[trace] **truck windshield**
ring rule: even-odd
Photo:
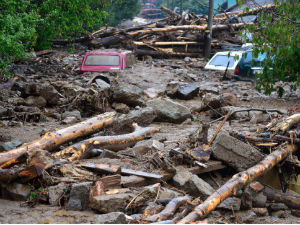
[[[85,61],[84,65],[89,66],[119,66],[120,64],[120,56],[116,55],[88,55],[85,60]]]
[[[229,57],[226,55],[216,55],[214,59],[210,62],[210,65],[218,66],[227,67],[227,65],[229,60],[229,65],[228,67],[232,67],[234,63],[234,61],[235,61],[233,56],[229,56]]]

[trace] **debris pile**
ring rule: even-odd
[[[182,16],[162,6],[161,9],[169,16],[156,22],[141,26],[124,29],[108,28],[103,28],[91,34],[89,39],[92,39],[90,43],[92,46],[97,48],[102,47],[113,47],[129,49],[134,49],[136,54],[140,56],[150,55],[153,56],[182,56],[197,57],[203,53],[205,34],[207,30],[207,16],[198,16],[193,13],[184,12]],[[212,29],[213,31],[212,50],[215,51],[223,46],[233,46],[240,45],[243,43],[235,31],[249,24],[243,22],[239,17],[250,15],[257,14],[262,10],[267,10],[272,9],[276,5],[267,5],[265,6],[252,9],[247,12],[229,13],[218,14],[214,16]]]

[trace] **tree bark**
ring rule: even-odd
[[[245,171],[239,173],[235,175],[215,192],[209,197],[201,204],[196,207],[193,212],[192,212],[181,220],[178,222],[183,224],[190,223],[194,223],[206,215],[213,210],[223,201],[228,197],[237,193],[243,186],[257,178],[272,168],[279,162],[291,153],[297,150],[296,149],[295,146],[289,145],[284,149],[279,149],[273,152],[267,156],[261,162]]]
[[[47,133],[36,141],[32,143],[4,153],[0,153],[0,165],[1,165],[7,162],[18,158],[22,155],[28,152],[38,149],[46,150],[51,151],[55,149],[62,144],[80,137],[86,136],[94,133],[98,131],[104,127],[113,123],[114,121],[115,113],[105,113],[89,119],[69,127],[59,130],[55,132],[49,132]]]
[[[288,193],[284,193],[278,190],[273,189],[269,187],[265,186],[263,193],[267,196],[268,199],[274,201],[278,202],[283,203],[289,207],[290,208],[296,209],[300,209],[300,195],[298,194]]]
[[[133,124],[134,132],[128,134],[113,136],[99,136],[84,140],[73,145],[54,154],[56,157],[63,158],[67,155],[74,154],[68,158],[69,161],[73,161],[79,159],[84,158],[84,155],[90,150],[96,148],[103,148],[115,151],[117,151],[121,148],[136,143],[136,142],[144,139],[148,136],[159,131],[159,128],[147,127],[146,128],[140,127],[136,124]]]

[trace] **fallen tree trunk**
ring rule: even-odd
[[[288,193],[284,193],[278,190],[265,186],[264,190],[263,191],[264,195],[266,195],[268,199],[274,201],[278,202],[283,203],[289,207],[290,208],[296,209],[300,209],[300,195],[298,194]]]
[[[289,130],[289,129],[295,125],[300,123],[300,113],[296,114],[295,114],[287,118],[284,122],[280,124],[279,129],[280,131],[285,132]]]
[[[140,34],[154,33],[161,32],[168,32],[182,30],[194,30],[203,31],[207,29],[207,26],[189,25],[183,25],[181,26],[170,26],[166,28],[157,28],[147,29],[135,31],[128,33],[128,35],[132,36]],[[224,24],[220,25],[213,25],[212,28],[213,31],[222,30],[229,30],[231,26],[236,29],[240,28],[247,25],[254,24],[252,23],[239,23],[235,24],[231,24],[229,25]]]
[[[115,151],[117,151],[121,148],[136,143],[136,142],[144,139],[148,136],[159,131],[159,128],[147,127],[146,128],[140,127],[136,124],[133,124],[134,132],[128,134],[113,136],[99,136],[84,140],[73,145],[56,153],[55,152],[55,156],[60,158],[64,158],[67,156],[69,161],[72,161],[83,158],[91,149],[98,148],[103,148]],[[69,157],[71,153],[73,155]]]
[[[183,224],[190,223],[194,223],[213,210],[223,201],[228,197],[235,194],[246,184],[254,180],[275,166],[279,162],[284,159],[288,155],[296,150],[295,146],[289,145],[284,149],[279,149],[273,152],[267,156],[261,162],[245,171],[239,173],[235,175],[215,192],[209,197],[201,204],[196,207],[193,212],[192,212],[181,220],[178,222]]]
[[[192,199],[191,196],[187,195],[183,197],[178,197],[171,200],[167,205],[164,210],[163,210],[159,213],[145,218],[145,221],[153,222],[162,221],[167,219],[174,215],[178,207],[179,207],[184,204],[188,201]]]
[[[59,130],[55,132],[49,132],[47,133],[36,141],[32,143],[4,153],[0,153],[0,165],[12,160],[16,159],[27,152],[39,149],[50,151],[55,149],[62,144],[75,139],[79,137],[90,135],[98,131],[105,126],[112,124],[114,121],[115,113],[105,113],[89,119],[69,127]]]
[[[160,6],[160,9],[165,12],[169,15],[176,18],[180,18],[181,16],[178,14],[167,8],[163,6]]]

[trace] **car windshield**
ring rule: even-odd
[[[234,64],[234,56],[229,56],[228,58],[228,55],[216,55],[212,61],[211,60],[210,65],[218,66],[227,67],[228,61],[229,63],[228,67],[232,67]]]
[[[84,65],[91,66],[119,66],[120,64],[120,56],[116,55],[88,55],[86,58]]]

